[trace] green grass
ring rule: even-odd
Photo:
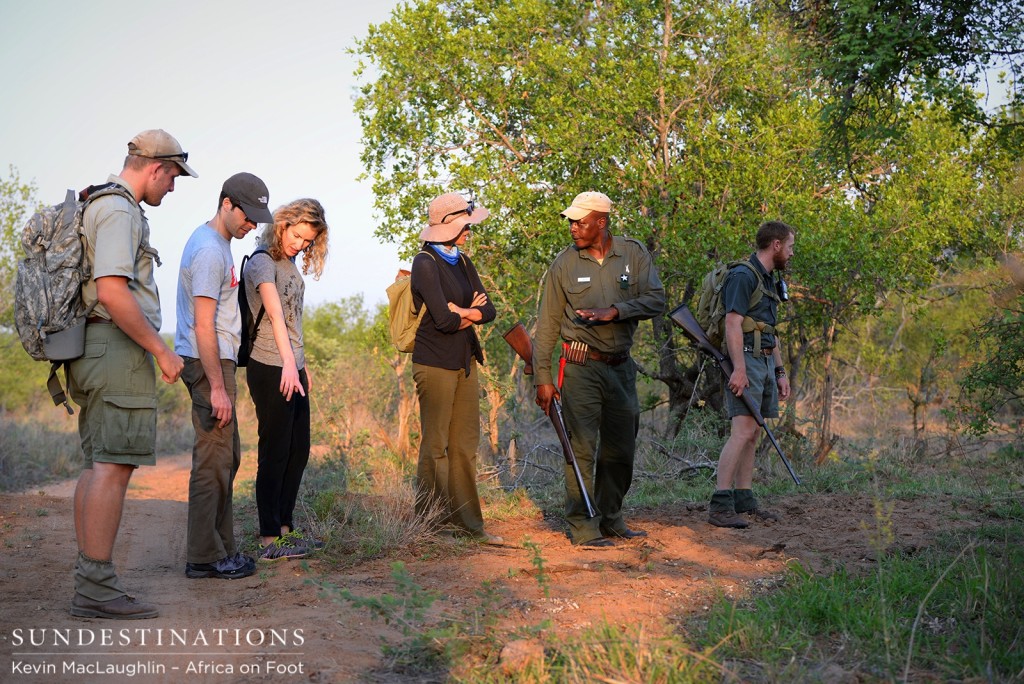
[[[1012,681],[1024,674],[1024,585],[1019,579],[1024,563],[1024,549],[1019,546],[1024,527],[1020,520],[1002,525],[994,525],[970,540],[960,535],[943,535],[935,545],[910,556],[899,554],[882,556],[875,573],[857,577],[843,569],[819,578],[794,565],[782,590],[753,600],[717,603],[709,614],[703,642],[725,644],[722,656],[736,663],[756,663],[757,676],[782,677],[812,681],[821,664],[838,661],[840,665],[883,680],[902,679],[905,674],[959,680],[976,676],[987,681]]]
[[[76,422],[61,409],[54,416],[54,420],[46,421],[17,418],[8,413],[0,413],[0,490],[11,491],[24,489],[33,485],[64,478],[76,477],[82,465],[82,459]],[[57,412],[57,408],[51,406],[50,410]]]

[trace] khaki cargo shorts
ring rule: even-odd
[[[82,357],[71,362],[68,367],[68,383],[72,399],[79,405],[79,432],[87,470],[96,462],[136,465],[154,465],[157,415],[156,380],[153,357],[113,324],[91,324],[87,324],[85,352]]]
[[[756,357],[750,353],[745,352],[744,356],[749,384],[748,391],[754,403],[764,418],[777,418],[779,414],[779,403],[777,383],[774,375],[775,361],[772,355],[766,356],[760,355]],[[730,419],[739,415],[752,415],[741,400],[726,385],[723,389],[727,414]]]

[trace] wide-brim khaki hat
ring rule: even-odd
[[[187,164],[188,153],[184,152],[179,142],[167,132],[161,129],[152,129],[141,132],[128,143],[129,155],[174,162],[189,176],[197,178],[198,174]]]
[[[420,233],[420,239],[425,242],[440,243],[448,242],[458,237],[466,225],[475,225],[486,219],[489,215],[489,211],[484,207],[472,201],[468,201],[458,193],[446,193],[436,198],[430,202],[428,210],[428,226]]]
[[[596,211],[600,213],[610,213],[611,209],[612,203],[609,197],[603,193],[594,191],[587,191],[579,194],[574,198],[570,206],[560,213],[562,216],[573,221],[578,221],[590,213]]]

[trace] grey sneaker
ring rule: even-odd
[[[128,620],[135,619],[146,619],[158,617],[159,613],[158,609],[153,605],[139,601],[135,597],[128,595],[123,595],[115,599],[107,601],[97,601],[76,593],[71,604],[70,612],[72,616],[78,617]]]
[[[187,563],[185,573],[188,578],[209,578],[213,577],[223,579],[238,579],[250,576],[255,573],[256,564],[253,559],[240,553],[232,555],[209,564]]]
[[[293,542],[297,545],[306,547],[311,552],[325,548],[326,543],[320,539],[316,538],[302,530],[294,530],[282,536],[282,538],[286,538]]]

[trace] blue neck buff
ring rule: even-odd
[[[431,244],[430,246],[449,264],[454,265],[458,262],[459,256],[459,249],[456,245],[448,246],[441,244]]]

